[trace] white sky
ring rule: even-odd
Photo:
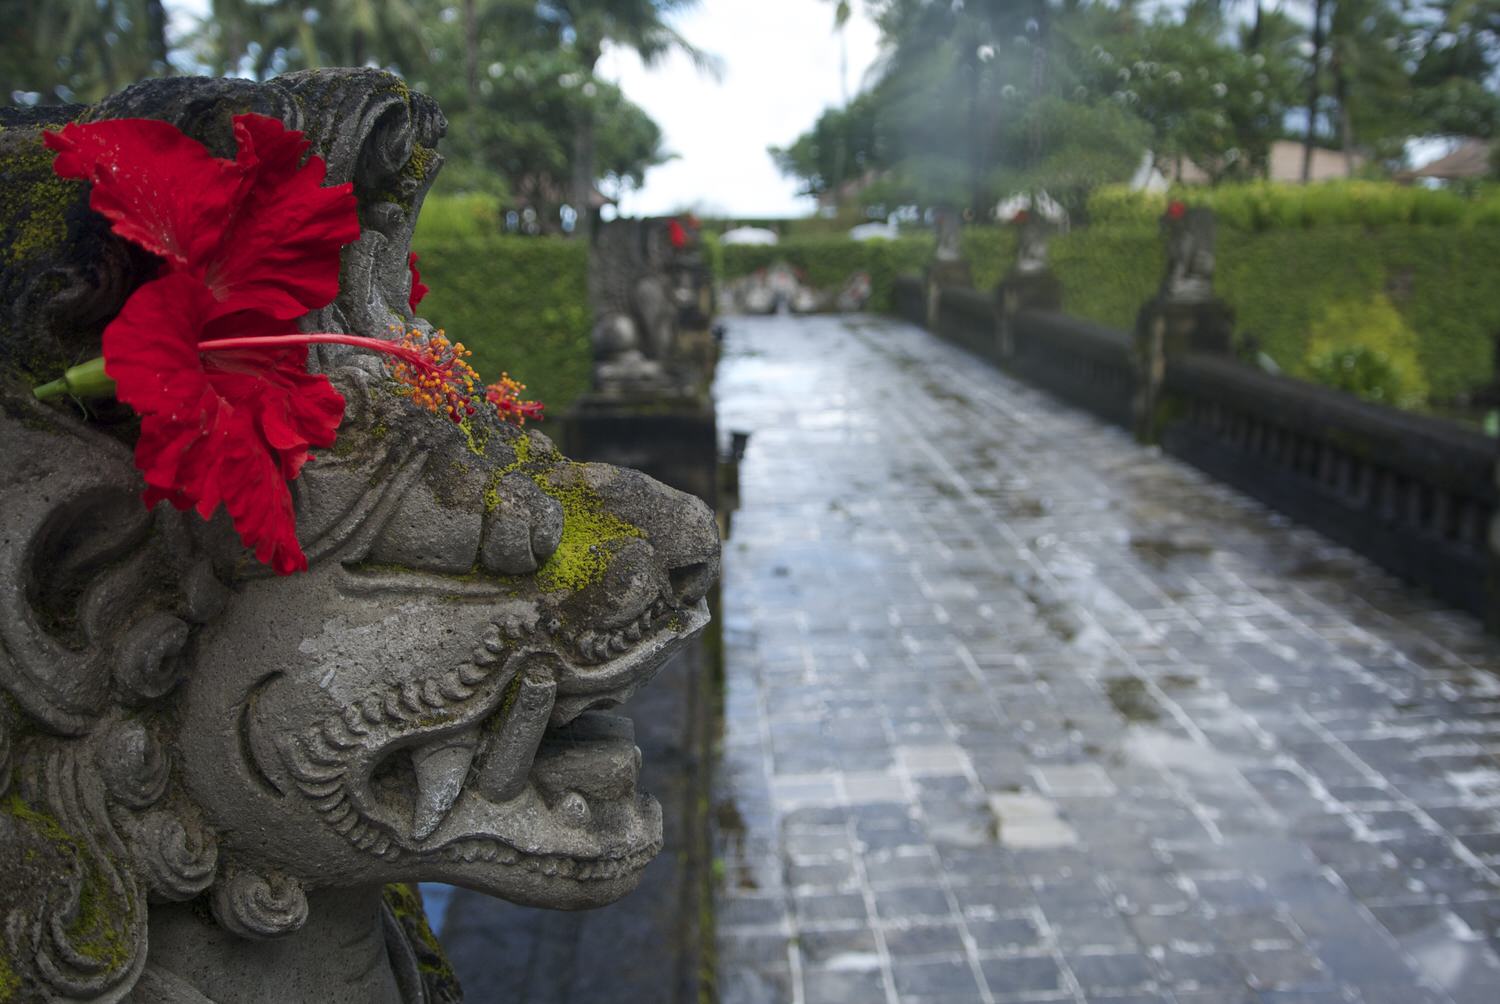
[[[617,85],[663,127],[665,148],[678,158],[649,172],[642,189],[627,194],[621,208],[627,214],[667,213],[684,208],[745,217],[802,215],[813,211],[813,199],[796,197],[796,182],[779,174],[766,150],[769,145],[786,145],[813,124],[823,109],[841,104],[845,93],[840,83],[840,40],[833,27],[833,0],[702,0],[700,6],[677,19],[678,31],[696,46],[719,57],[725,69],[720,82],[698,72],[686,58],[675,55],[648,69],[628,51],[606,51],[597,72]],[[878,32],[855,1],[855,13],[846,27],[848,95],[857,94],[863,74],[877,56]],[[179,31],[209,11],[208,0],[176,0],[167,6]]]
[[[840,83],[840,40],[833,27],[834,4],[828,0],[704,0],[699,7],[676,20],[679,32],[696,46],[719,57],[725,66],[721,82],[698,72],[687,59],[677,54],[648,69],[629,51],[607,51],[597,72],[617,84],[663,128],[666,149],[679,158],[648,172],[643,188],[624,197],[621,211],[632,215],[655,214],[690,208],[706,213],[749,217],[803,215],[813,210],[813,199],[796,197],[796,182],[778,173],[766,147],[787,144],[813,124],[823,109],[841,104],[845,93]],[[846,29],[848,94],[853,95],[877,54],[878,34],[859,3]]]

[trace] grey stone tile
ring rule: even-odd
[[[1049,955],[1035,956],[1022,956],[982,959],[979,964],[990,991],[997,996],[1058,991],[1064,988],[1062,972],[1056,961]]]
[[[904,969],[903,1002],[978,1000],[973,975],[936,952],[950,951],[960,912],[1004,1001],[1078,1000],[1057,981],[1059,960],[1143,958],[1181,1004],[1341,1000],[1343,986],[1368,1004],[1428,1004],[1418,980],[1445,977],[1452,1004],[1493,1003],[1500,900],[1500,707],[1484,674],[1500,668],[1500,644],[1350,555],[1173,460],[910,327],[878,319],[731,320],[717,403],[721,423],[753,432],[725,562],[726,750],[715,799],[738,806],[743,826],[716,839],[726,883],[716,896],[725,996],[732,1004],[791,999],[790,974],[776,961],[779,939],[796,937],[806,974],[826,973],[826,988],[804,980],[804,994],[868,992],[878,922]],[[1156,999],[1165,991],[1145,986],[1087,999]],[[1176,538],[1208,540],[1212,554],[1171,548]],[[1083,647],[1065,637],[1083,623],[1094,632]],[[1174,701],[1198,732],[1162,713]],[[762,380],[768,360],[792,379]],[[893,422],[889,400],[915,405]]]
[[[962,960],[894,960],[892,966],[897,992],[903,997],[944,997],[952,995],[974,995],[980,991],[969,962]]]

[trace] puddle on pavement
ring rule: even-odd
[[[1061,848],[1075,846],[1078,842],[1078,834],[1058,813],[1058,806],[1052,801],[1034,793],[1023,792],[1015,794],[992,795],[988,801],[993,818],[993,841],[1007,848],[1032,850]]]
[[[760,885],[744,852],[744,843],[747,825],[735,802],[731,800],[718,802],[713,811],[713,830],[720,855],[714,862],[715,877],[724,888],[731,885],[742,890],[758,890]]]
[[[1162,716],[1160,704],[1149,694],[1145,682],[1136,677],[1125,676],[1106,679],[1104,685],[1107,698],[1116,711],[1130,723],[1147,723],[1159,721]]]
[[[1196,688],[1201,682],[1200,678],[1178,674],[1167,674],[1159,678],[1160,686],[1166,690],[1180,690]]]

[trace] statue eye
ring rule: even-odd
[[[414,570],[449,575],[465,575],[476,569],[483,530],[484,514],[482,505],[445,504],[428,485],[420,485],[405,494],[395,511],[380,532],[366,559],[368,563],[387,566],[393,565]]]

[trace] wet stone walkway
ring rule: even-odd
[[[912,327],[883,319],[734,320],[717,384],[721,427],[753,432],[741,470],[741,500],[725,550],[726,725],[715,798],[719,994],[722,1002],[1072,1002],[1497,1004],[1500,993],[1500,650],[1468,617],[1445,611],[1342,549]]]

